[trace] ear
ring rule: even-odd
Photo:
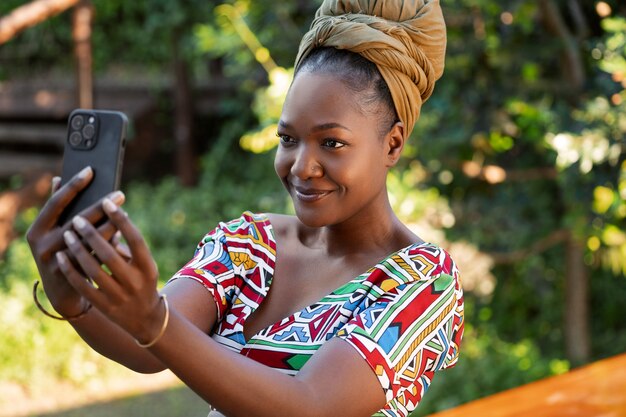
[[[404,132],[404,126],[402,122],[396,122],[390,130],[385,137],[386,151],[387,151],[386,160],[386,166],[391,167],[395,165],[399,160],[405,143]]]

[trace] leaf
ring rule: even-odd
[[[594,196],[593,207],[594,211],[600,214],[603,214],[607,212],[613,203],[615,198],[615,194],[613,190],[607,187],[599,186],[594,189]]]

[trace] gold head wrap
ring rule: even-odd
[[[301,42],[295,65],[296,69],[313,49],[320,47],[331,47],[348,50],[359,54],[375,64],[389,87],[396,111],[405,128],[405,137],[409,136],[419,116],[422,103],[429,98],[433,91],[435,82],[443,74],[446,43],[446,30],[443,16],[438,0],[325,0],[317,12],[310,29],[304,36]]]

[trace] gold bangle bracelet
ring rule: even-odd
[[[33,297],[35,304],[40,311],[46,316],[56,320],[67,321],[71,322],[79,319],[86,315],[92,307],[92,304],[89,304],[82,312],[75,316],[67,317],[59,315],[55,315],[48,312],[42,305],[39,301],[37,295],[37,289],[39,284],[39,280],[35,280],[33,287]]]
[[[163,301],[165,306],[165,316],[164,321],[159,332],[155,338],[150,342],[144,344],[135,339],[136,344],[143,348],[147,348],[152,346],[158,342],[165,332],[167,326],[169,321],[170,312],[166,294],[159,295]]]

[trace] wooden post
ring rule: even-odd
[[[591,350],[589,323],[589,276],[587,267],[584,262],[584,246],[574,234],[570,233],[566,246],[566,260],[564,330],[566,355],[573,365],[580,365],[587,362],[590,358]]]
[[[93,108],[93,89],[91,36],[92,30],[92,23],[94,16],[94,8],[90,0],[82,0],[76,5],[73,16],[73,38],[75,46],[75,54],[77,70],[77,86],[78,104],[80,108],[89,109]]]

